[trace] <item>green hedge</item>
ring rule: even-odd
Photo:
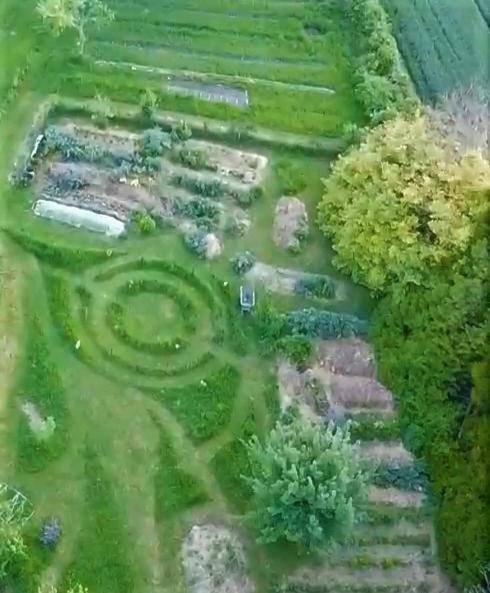
[[[372,123],[377,123],[393,116],[400,111],[411,111],[415,109],[417,102],[411,87],[410,79],[403,69],[396,43],[393,37],[390,24],[379,0],[348,0],[345,4],[346,14],[351,24],[353,40],[358,57],[355,74],[357,95]]]
[[[8,229],[5,232],[9,235],[8,236],[24,249],[34,255],[41,261],[55,267],[66,268],[72,270],[81,270],[117,257],[124,254],[124,251],[108,249],[107,250],[81,247],[75,248],[64,245],[49,243],[44,242],[29,235]]]

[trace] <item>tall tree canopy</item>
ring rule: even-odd
[[[367,495],[367,474],[355,446],[351,443],[348,431],[330,424],[328,428],[305,419],[297,413],[278,422],[263,444],[255,437],[249,444],[249,453],[253,474],[251,478],[246,478],[252,488],[254,508],[250,516],[260,533],[260,541],[267,543],[283,539],[301,544],[310,549],[326,548],[349,534],[358,519],[358,507]]]
[[[422,285],[431,282],[426,272],[440,265],[453,265],[468,248],[475,230],[488,207],[490,184],[490,165],[478,149],[459,154],[453,140],[443,135],[426,114],[412,119],[398,118],[372,130],[362,144],[338,159],[329,177],[324,181],[325,193],[319,205],[318,219],[321,228],[332,240],[338,267],[350,272],[354,279],[374,290],[381,291],[394,283]]]

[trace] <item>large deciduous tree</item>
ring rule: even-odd
[[[250,514],[250,518],[260,534],[260,541],[268,543],[283,539],[303,545],[308,549],[318,549],[327,548],[348,535],[359,518],[358,509],[367,492],[368,475],[358,455],[356,446],[351,443],[348,429],[342,429],[331,424],[327,427],[307,420],[297,414],[293,414],[277,423],[264,443],[256,437],[249,442],[248,449],[252,470],[252,477],[245,478],[251,487],[253,494],[253,510]]]
[[[338,159],[329,177],[324,181],[325,193],[319,205],[318,218],[320,227],[332,240],[338,266],[350,272],[355,280],[377,291],[384,290],[394,283],[423,285],[431,281],[426,272],[439,265],[451,266],[468,248],[472,236],[488,205],[488,193],[490,189],[490,165],[478,149],[460,154],[456,149],[454,139],[444,136],[432,122],[429,115],[421,115],[415,118],[398,118],[372,130],[362,144]]]
[[[43,19],[51,28],[56,36],[67,29],[74,29],[78,36],[78,45],[80,56],[84,54],[87,37],[86,29],[90,25],[100,26],[101,24],[114,18],[114,13],[100,0],[39,0],[37,7],[39,13]]]

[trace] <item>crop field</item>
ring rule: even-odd
[[[374,379],[374,367],[337,374],[324,351],[350,349],[369,347],[355,335],[364,335],[373,303],[366,291],[334,271],[331,249],[314,223],[324,175],[341,146],[340,137],[344,124],[365,122],[353,93],[350,48],[338,2],[263,0],[110,0],[115,22],[89,33],[86,57],[78,58],[70,36],[50,37],[41,27],[33,1],[6,0],[0,25],[0,59],[7,54],[0,84],[0,481],[24,494],[34,510],[25,534],[33,554],[23,581],[11,583],[12,593],[38,593],[38,585],[57,584],[60,592],[79,581],[92,593],[196,593],[186,565],[186,551],[201,527],[218,539],[230,532],[224,552],[210,557],[217,570],[210,593],[439,593],[424,473],[401,444],[393,396]],[[252,494],[241,476],[251,471],[244,443],[253,435],[264,436],[275,423],[285,399],[278,358],[260,334],[260,315],[242,313],[239,304],[240,285],[254,284],[258,312],[270,305],[290,322],[292,312],[315,311],[329,322],[315,335],[309,370],[323,368],[324,391],[353,421],[353,437],[360,440],[363,455],[377,465],[363,522],[350,543],[327,557],[312,558],[291,544],[259,545],[246,517]],[[62,528],[58,546],[47,549],[38,542],[41,527],[56,518]],[[159,101],[150,114],[142,112],[140,101],[150,89]],[[248,584],[235,590],[223,588],[230,573]],[[14,38],[16,51],[3,52]]]
[[[420,94],[425,100],[433,101],[455,89],[464,88],[472,84],[488,89],[490,82],[489,46],[490,42],[490,18],[487,2],[476,0],[455,1],[451,0],[385,0],[383,3],[392,20],[397,41],[411,76],[415,83]]]

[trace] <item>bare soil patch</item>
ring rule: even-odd
[[[369,345],[363,340],[356,338],[344,338],[346,339],[327,340],[323,340],[318,343],[317,350],[317,355],[321,365],[333,373],[354,376],[361,376],[373,379],[376,375],[376,365],[374,353]]]
[[[361,456],[366,459],[370,459],[389,464],[396,463],[400,463],[407,464],[413,461],[413,455],[405,448],[401,442],[390,442],[373,441],[361,443],[360,452]]]
[[[277,246],[286,249],[296,250],[300,248],[301,243],[308,234],[308,217],[305,205],[302,201],[295,197],[288,197],[284,196],[278,200],[275,211],[273,234],[274,241]]]
[[[331,401],[346,408],[357,407],[362,407],[378,409],[385,409],[393,406],[393,396],[386,388],[374,379],[368,378],[331,373],[330,378]]]
[[[191,95],[204,100],[212,102],[221,102],[243,108],[247,108],[249,105],[248,91],[216,83],[206,83],[185,79],[172,79],[169,85],[169,89],[178,93],[187,95]]]
[[[255,593],[255,587],[246,574],[246,559],[243,546],[238,536],[228,527],[212,524],[204,524],[202,525],[194,525],[184,541],[182,548],[182,558],[187,585],[190,593]]]
[[[260,262],[257,262],[247,273],[247,278],[251,281],[261,283],[268,292],[286,295],[296,294],[298,283],[303,280],[328,278],[320,274],[314,274],[288,268],[283,268],[274,266]],[[332,300],[344,300],[347,295],[346,285],[340,281],[335,281],[335,294]],[[312,300],[317,297],[311,296]],[[329,300],[321,298],[322,301]]]
[[[115,178],[109,169],[105,169],[91,164],[76,162],[62,162],[53,160],[45,166],[38,176],[36,184],[37,194],[39,198],[57,201],[68,205],[75,206],[112,216],[124,222],[128,222],[131,218],[133,212],[144,210],[159,214],[163,216],[167,214],[165,204],[152,193],[149,188],[137,179]],[[83,186],[79,189],[70,189],[62,190],[55,186],[56,180],[64,177],[70,177],[78,179]]]
[[[400,490],[395,488],[380,488],[372,486],[369,491],[369,501],[373,503],[390,504],[401,507],[416,507],[418,508],[422,506],[425,496],[423,493],[417,492]]]

